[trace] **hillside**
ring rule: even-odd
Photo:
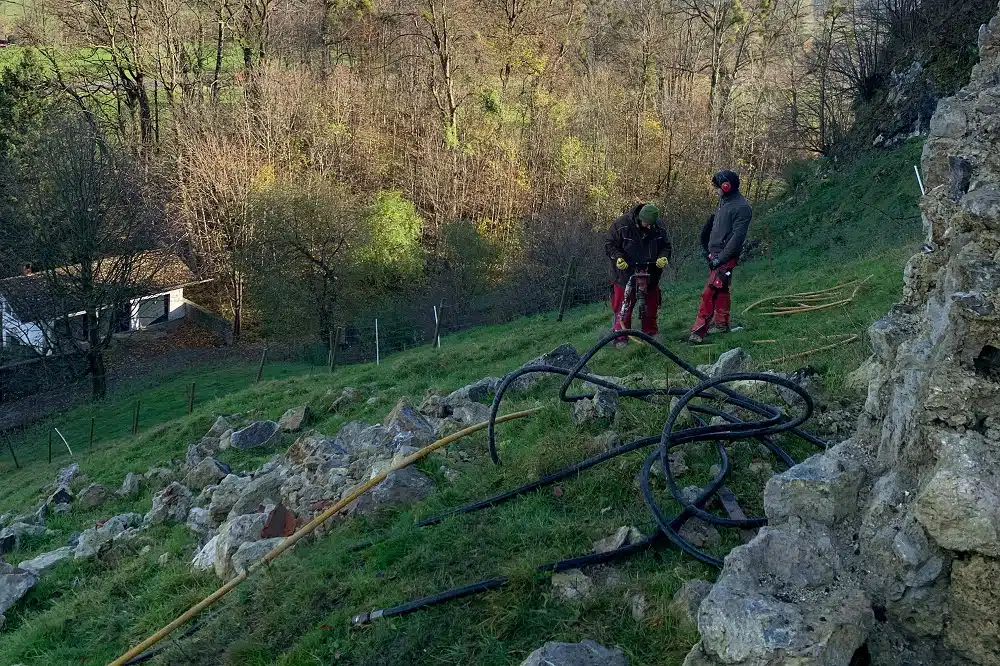
[[[151,664],[478,664],[494,666],[517,664],[545,641],[590,639],[623,648],[633,666],[679,664],[697,636],[670,608],[673,595],[685,580],[712,577],[715,571],[670,548],[589,572],[601,592],[578,602],[554,597],[548,578],[533,572],[540,563],[590,552],[595,542],[630,524],[647,534],[654,526],[633,481],[645,453],[632,453],[497,508],[417,530],[413,522],[560,469],[595,453],[604,427],[573,425],[570,407],[556,398],[558,384],[550,380],[504,401],[504,412],[540,405],[540,414],[499,428],[503,467],[490,464],[482,432],[418,464],[437,486],[429,498],[397,513],[343,520],[323,538],[302,544],[218,605],[195,635],[163,643],[169,649]],[[31,430],[13,443],[22,467],[16,470],[6,450],[0,456],[0,514],[27,512],[45,499],[38,490],[72,461],[57,436],[47,462],[50,427],[65,435],[90,482],[118,488],[126,474],[183,461],[189,444],[209,430],[217,416],[239,413],[244,420],[277,419],[289,408],[309,404],[316,416],[310,427],[332,437],[347,421],[381,422],[402,396],[418,404],[430,388],[449,392],[486,376],[500,376],[567,341],[583,351],[605,333],[611,319],[606,307],[595,305],[572,310],[560,324],[549,314],[447,336],[440,350],[423,347],[370,364],[338,368],[333,374],[303,366],[267,366],[261,384],[252,384],[256,367],[233,366],[174,376],[165,373],[154,388],[114,396],[99,406],[76,409]],[[666,344],[693,363],[710,363],[729,348],[744,347],[755,359],[750,368],[791,371],[808,363],[821,373],[827,410],[815,420],[819,432],[836,439],[859,398],[844,380],[869,354],[864,332],[900,295],[902,266],[919,245],[921,232],[912,167],[919,157],[919,141],[888,153],[874,153],[846,166],[812,162],[790,179],[788,196],[758,212],[754,235],[772,250],[739,267],[734,282],[734,314],[760,298],[820,290],[872,276],[844,306],[786,316],[766,316],[759,307],[735,318],[746,329],[692,348],[677,343],[692,321],[703,278],[693,275],[665,283],[660,328]],[[155,526],[96,560],[59,563],[8,613],[0,642],[0,664],[71,664],[108,662],[216,589],[217,577],[190,571],[197,538],[182,524]],[[15,564],[65,545],[69,536],[115,514],[150,510],[153,492],[145,486],[134,500],[113,497],[98,508],[48,517],[49,536],[28,537],[6,560]],[[512,580],[504,589],[352,630],[351,616],[503,574]],[[594,373],[619,377],[642,374],[645,383],[683,379],[647,348],[634,343],[623,350],[606,350],[591,363]],[[615,426],[622,441],[659,433],[668,408],[623,400]],[[737,471],[730,484],[749,514],[759,510],[763,478],[748,471],[758,454],[735,453]],[[219,456],[237,473],[254,471],[295,438],[289,436],[281,448],[258,454],[228,450]],[[685,484],[707,482],[714,456],[690,456]],[[801,358],[773,361],[826,345],[829,336],[855,334],[858,341]],[[356,388],[362,399],[338,414],[328,407],[345,387]],[[738,542],[739,533],[727,529],[713,552],[721,555]],[[186,415],[186,392],[192,381],[198,386],[194,413]],[[141,406],[140,434],[127,434],[136,401]],[[351,553],[351,545],[372,539],[375,546]],[[633,614],[637,595],[645,598],[645,612]],[[96,439],[88,443],[93,418]]]

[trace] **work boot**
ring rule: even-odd
[[[730,332],[730,327],[727,325],[720,325],[712,324],[709,329],[707,335],[722,334],[726,334]]]
[[[691,332],[687,339],[687,343],[695,345],[699,345],[703,343],[703,338],[696,333]]]

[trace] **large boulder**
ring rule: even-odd
[[[697,625],[698,611],[701,604],[711,591],[714,583],[698,579],[693,580],[685,581],[672,598],[671,608],[677,617],[691,625]]]
[[[279,428],[284,432],[299,432],[308,423],[312,416],[312,412],[310,406],[301,406],[287,410],[278,422]]]
[[[356,501],[349,509],[352,513],[367,514],[372,514],[383,508],[407,505],[420,501],[430,494],[434,487],[433,481],[420,471],[412,467],[408,467],[389,474],[385,480]]]
[[[280,430],[278,424],[272,421],[259,421],[251,424],[239,430],[234,431],[230,438],[231,447],[241,450],[247,450],[271,446],[277,440]]]
[[[166,467],[155,467],[149,469],[144,476],[147,485],[155,492],[163,489],[178,480],[179,476],[174,470]]]
[[[185,477],[183,483],[186,487],[200,491],[209,486],[216,485],[229,474],[231,470],[229,466],[211,457],[206,457],[199,462],[195,467],[191,469]]]
[[[38,579],[36,575],[30,572],[0,561],[0,617],[34,587]]]
[[[856,509],[860,474],[835,457],[827,455],[815,455],[804,462],[770,478],[764,490],[765,511],[771,520],[779,521],[792,516],[833,524]]]
[[[191,491],[185,485],[175,482],[154,496],[151,510],[146,515],[144,521],[145,525],[154,525],[166,522],[183,523],[187,518],[188,513],[193,504],[193,499]]]
[[[236,516],[221,526],[215,545],[214,571],[222,580],[228,580],[236,573],[233,568],[233,557],[242,545],[261,540],[261,533],[268,516],[264,513],[253,514]]]
[[[225,521],[246,487],[250,484],[251,478],[228,474],[220,483],[212,494],[210,504],[208,508],[213,522],[217,524]]]
[[[996,604],[1000,596],[1000,561],[979,556],[975,556],[966,561],[955,561],[952,571],[949,605],[950,614],[945,635],[946,643],[957,652],[974,663],[989,666],[1000,664],[1000,618]]]
[[[495,393],[502,380],[496,377],[487,377],[465,386],[449,394],[445,398],[446,402],[451,403],[458,403],[471,402],[480,403],[487,399],[491,394]]]
[[[91,510],[99,507],[107,500],[109,493],[106,487],[100,484],[91,484],[81,491],[77,497],[77,505],[82,510]]]
[[[585,640],[580,643],[548,643],[534,652],[523,662],[520,666],[628,666],[628,662],[622,650],[607,648],[591,640]]]
[[[62,562],[73,558],[73,548],[68,546],[38,556],[30,560],[21,562],[18,567],[33,574],[39,578],[44,572]]]

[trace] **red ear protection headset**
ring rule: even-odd
[[[725,194],[727,194],[731,192],[733,188],[732,183],[722,178],[723,172],[719,172],[713,176],[712,183],[717,187]]]

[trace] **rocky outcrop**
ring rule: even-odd
[[[280,430],[278,424],[272,421],[263,421],[253,423],[239,430],[234,431],[230,438],[231,447],[241,450],[247,450],[266,447],[276,443]]]
[[[3,615],[29,591],[34,587],[38,580],[36,575],[32,573],[0,561],[0,630],[3,626]]]
[[[924,250],[909,261],[904,272],[904,300],[868,331],[874,354],[856,380],[868,377],[867,398],[853,438],[771,479],[765,489],[765,511],[770,521],[749,544],[731,551],[719,580],[699,607],[698,624],[702,639],[685,662],[688,666],[748,665],[846,666],[863,646],[876,666],[998,666],[1000,660],[1000,479],[1000,247],[1000,15],[980,31],[980,59],[966,88],[937,105],[920,165],[927,191],[920,201],[927,238]]]
[[[150,512],[146,514],[144,521],[146,525],[154,525],[166,522],[181,523],[185,521],[193,503],[192,494],[188,488],[175,481],[153,497],[153,503]]]

